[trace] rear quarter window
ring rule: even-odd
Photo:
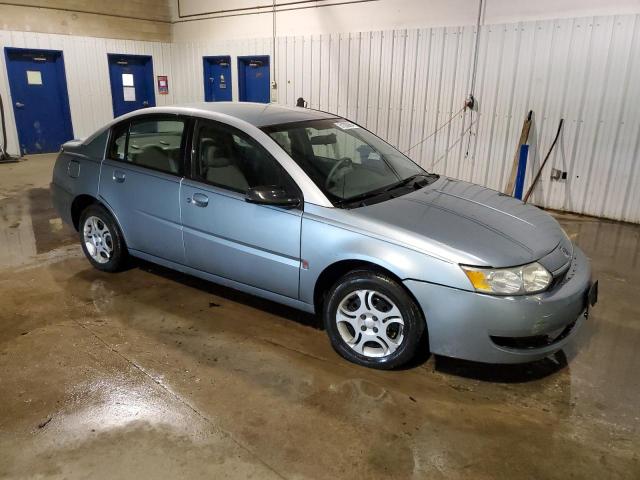
[[[128,123],[118,125],[118,126],[114,128],[112,133],[113,139],[111,143],[109,154],[109,158],[116,160],[124,161],[126,156],[126,144],[128,133]]]
[[[106,130],[89,142],[85,147],[85,154],[90,158],[98,160],[102,160],[104,157],[108,135],[108,130]]]

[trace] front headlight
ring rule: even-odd
[[[530,294],[540,292],[548,288],[552,280],[552,276],[543,266],[536,262],[530,264],[517,267],[496,269],[461,266],[474,287],[478,292],[501,295],[511,295]]]

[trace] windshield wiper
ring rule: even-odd
[[[387,194],[386,189],[377,189],[372,191],[359,194],[349,198],[339,200],[333,203],[336,205],[341,206],[347,204],[349,204],[360,201],[366,200],[366,199],[378,196],[382,194]]]
[[[337,206],[341,206],[365,200],[374,197],[385,195],[392,197],[392,194],[389,193],[390,191],[403,186],[420,177],[425,177],[425,179],[432,176],[432,174],[416,174],[400,181],[390,186],[363,193],[349,198],[338,200],[333,203]],[[428,184],[428,180],[427,183],[420,183],[420,187],[426,186]]]
[[[410,183],[412,181],[420,177],[425,177],[425,178],[429,175],[423,174],[417,174],[411,176],[396,183],[390,186],[385,189],[387,192],[406,185]],[[421,186],[425,186],[426,184],[425,185],[421,185]]]

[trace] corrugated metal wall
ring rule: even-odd
[[[72,122],[75,136],[79,138],[87,136],[113,118],[113,114],[107,57],[107,53],[118,53],[148,55],[153,57],[154,75],[167,75],[172,79],[171,45],[166,43],[120,40],[27,32],[0,31],[0,94],[4,100],[7,120],[8,151],[13,154],[19,153],[18,140],[10,97],[4,51],[4,47],[33,48],[59,50],[63,51]],[[173,89],[170,83],[170,95],[158,95],[156,85],[156,104],[161,105],[173,103]]]
[[[565,128],[532,199],[536,205],[640,223],[640,170],[638,158],[640,141],[640,16],[605,17],[568,19],[486,26],[481,29],[476,93],[478,112],[460,114],[436,135],[412,149],[409,155],[429,170],[500,189],[504,188],[523,120],[529,108],[535,111],[535,123],[530,136],[531,146],[527,182],[531,181],[553,139],[560,117],[565,118]],[[460,109],[469,90],[475,34],[474,26],[277,38],[278,102],[291,105],[302,95],[311,107],[335,112],[355,120],[403,150],[417,144]],[[227,42],[172,44],[175,101],[201,101],[203,97],[202,55],[233,55],[234,95],[237,99],[236,55],[271,54],[271,39],[256,39]],[[551,182],[549,177],[552,166],[568,172],[567,181]]]
[[[565,117],[565,128],[532,202],[548,207],[640,223],[640,108],[640,16],[567,19],[486,26],[481,29],[476,89],[478,112],[460,114],[427,141],[419,143],[460,109],[469,89],[475,32],[472,26],[277,38],[276,59],[279,103],[292,105],[302,95],[312,107],[348,116],[403,150],[416,145],[408,154],[429,170],[500,189],[504,187],[524,116],[530,108],[535,111],[535,124],[530,137],[531,147],[527,182],[530,182],[554,136],[559,118]],[[0,31],[0,46],[56,49],[64,51],[74,135],[84,137],[113,117],[106,53],[152,54],[155,75],[169,75],[170,95],[155,97],[158,105],[204,99],[202,56],[232,54],[234,95],[237,100],[237,71],[235,56],[271,53],[271,39],[253,39],[222,42],[175,44],[118,40],[35,33]],[[17,137],[12,108],[7,108],[9,150],[17,153]],[[0,92],[10,104],[4,55],[0,55]],[[548,179],[552,166],[568,172],[568,180],[558,182]]]

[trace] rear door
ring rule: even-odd
[[[119,221],[129,249],[141,252],[184,265],[184,253],[180,220],[180,191],[184,168],[183,154],[187,119],[173,115],[146,115],[116,125],[112,130],[111,140],[102,166],[100,180],[100,196],[109,205]]]
[[[245,193],[248,188],[264,185],[277,185],[289,189],[297,189],[288,175],[275,159],[249,135],[225,124],[202,120],[196,125],[193,145],[192,178],[184,180],[181,199],[185,249],[187,265],[218,276],[292,298],[298,298],[300,258],[300,239],[302,210],[281,208],[254,204],[245,202]]]

